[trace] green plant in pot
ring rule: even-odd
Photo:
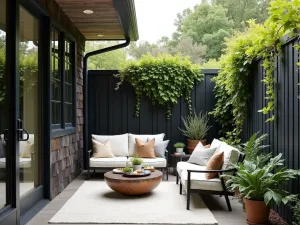
[[[132,172],[132,168],[130,167],[125,167],[123,170],[124,173],[131,173]]]
[[[237,170],[236,175],[228,175],[229,179],[227,180],[227,184],[232,191],[238,190],[240,195],[243,199],[245,205],[247,221],[248,224],[264,224],[268,223],[270,208],[273,205],[286,204],[295,198],[295,195],[291,195],[282,188],[287,185],[288,181],[295,178],[300,174],[298,170],[287,169],[283,167],[284,161],[282,158],[282,154],[279,155],[269,160],[264,166],[260,167],[261,163],[259,157],[254,161],[245,160],[244,163],[241,163],[233,165]]]
[[[181,142],[176,142],[178,143],[174,144],[174,146],[176,149],[176,153],[183,153],[183,152],[185,145],[185,144]]]
[[[179,128],[179,129],[182,133],[184,136],[188,137],[188,143],[187,147],[190,153],[193,152],[193,151],[199,142],[200,140],[204,146],[205,144],[206,146],[206,140],[204,139],[208,131],[211,127],[208,125],[209,119],[208,114],[201,111],[200,111],[198,115],[194,110],[194,113],[186,117],[182,117],[182,120],[184,127],[183,129]]]
[[[142,169],[142,166],[143,160],[136,155],[131,159],[131,160],[133,167],[133,171],[140,170]]]

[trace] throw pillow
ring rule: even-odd
[[[136,143],[135,138],[137,138],[143,142],[147,142],[147,139],[149,139],[151,140],[155,138],[155,142],[162,142],[164,138],[165,134],[164,133],[158,134],[153,134],[155,135],[149,134],[132,134],[130,133],[128,138],[129,143],[128,150],[129,156],[134,156],[136,147],[135,146]]]
[[[206,168],[206,170],[220,170],[224,162],[224,152],[216,152],[208,161]],[[217,176],[219,174],[217,173],[205,173],[206,179],[211,179]]]
[[[219,147],[223,142],[217,139],[214,139],[211,144],[211,148]]]
[[[158,157],[165,157],[165,152],[169,142],[169,140],[167,140],[165,141],[159,142],[155,141],[154,149],[155,153],[155,156]],[[148,138],[147,142],[148,142],[151,140]]]
[[[193,151],[188,161],[186,162],[190,163],[195,164],[202,166],[206,166],[209,160],[213,155],[215,152],[217,148],[204,148],[202,149],[198,148]]]
[[[92,139],[93,139],[99,142],[104,143],[105,141],[110,140],[111,144],[112,152],[115,156],[120,156],[124,157],[128,156],[128,134],[126,133],[127,134],[117,135],[92,135]]]
[[[23,146],[23,151],[20,157],[21,158],[31,158],[31,153],[35,152],[34,151],[34,142],[26,141]]]
[[[150,141],[146,143],[143,142],[137,138],[135,139],[136,143],[136,146],[135,144],[136,149],[136,153],[138,157],[143,158],[155,158],[154,146],[155,144],[155,139],[153,139]]]
[[[112,141],[108,140],[104,143],[98,142],[100,141],[92,140],[93,146],[93,153],[94,151],[93,157],[98,158],[113,158],[114,156],[114,154],[112,152],[111,142]]]

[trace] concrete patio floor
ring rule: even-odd
[[[220,225],[246,225],[245,218],[245,213],[243,212],[242,205],[235,200],[231,198],[230,199],[233,211],[232,212],[228,212],[224,197],[214,196],[201,196],[205,202],[207,206],[211,211]],[[61,193],[54,199],[45,206],[33,219],[29,221],[28,225],[47,225],[49,220],[54,216],[57,211],[66,203],[82,184],[85,180],[87,176],[86,172],[84,172],[79,176]],[[96,175],[92,177],[92,180],[103,180],[103,174],[97,172]],[[175,176],[169,175],[169,182],[175,182]]]

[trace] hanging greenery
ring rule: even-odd
[[[228,142],[235,144],[240,143],[240,137],[247,109],[247,102],[250,96],[249,81],[251,74],[251,66],[254,61],[258,59],[263,59],[262,65],[265,72],[264,78],[262,81],[266,87],[265,99],[267,100],[267,106],[259,111],[267,115],[272,115],[265,122],[273,121],[275,117],[274,113],[276,98],[274,89],[275,85],[275,80],[273,74],[275,67],[275,62],[277,57],[280,53],[283,44],[282,37],[289,33],[290,36],[299,36],[298,31],[300,27],[300,0],[275,0],[270,2],[269,13],[269,17],[263,25],[257,24],[253,21],[249,21],[247,31],[237,33],[231,38],[227,40],[227,47],[225,53],[221,58],[221,70],[217,77],[214,78],[216,85],[214,90],[217,100],[216,106],[212,113],[217,121],[222,125],[222,133]],[[233,117],[234,124],[231,122]]]
[[[129,61],[121,68],[119,74],[115,76],[121,80],[117,85],[116,91],[125,80],[133,86],[135,90],[137,103],[136,104],[136,116],[139,116],[140,107],[140,103],[143,96],[147,96],[151,99],[153,104],[157,103],[167,108],[167,118],[170,119],[171,115],[171,109],[172,105],[177,103],[179,97],[183,96],[188,104],[189,112],[192,112],[191,92],[195,83],[203,80],[204,76],[200,71],[199,66],[191,63],[189,59],[180,55],[172,56],[167,54],[163,54],[156,57],[149,55],[144,55],[139,61]]]

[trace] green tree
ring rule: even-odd
[[[119,69],[126,59],[126,53],[124,49],[119,49],[113,51],[98,55],[90,57],[88,63],[88,68],[93,70],[94,69]],[[105,42],[101,41],[89,41],[87,42],[86,43],[86,52],[90,52],[96,50],[101,49],[118,44],[119,44],[119,42],[113,41],[109,41]]]
[[[268,17],[268,10],[269,4],[271,0],[212,0],[212,4],[216,4],[221,5],[227,10],[227,15],[229,19],[235,22],[235,26],[238,28],[243,28],[245,24],[244,22],[249,20],[251,19],[255,19],[257,23],[263,23]]]

